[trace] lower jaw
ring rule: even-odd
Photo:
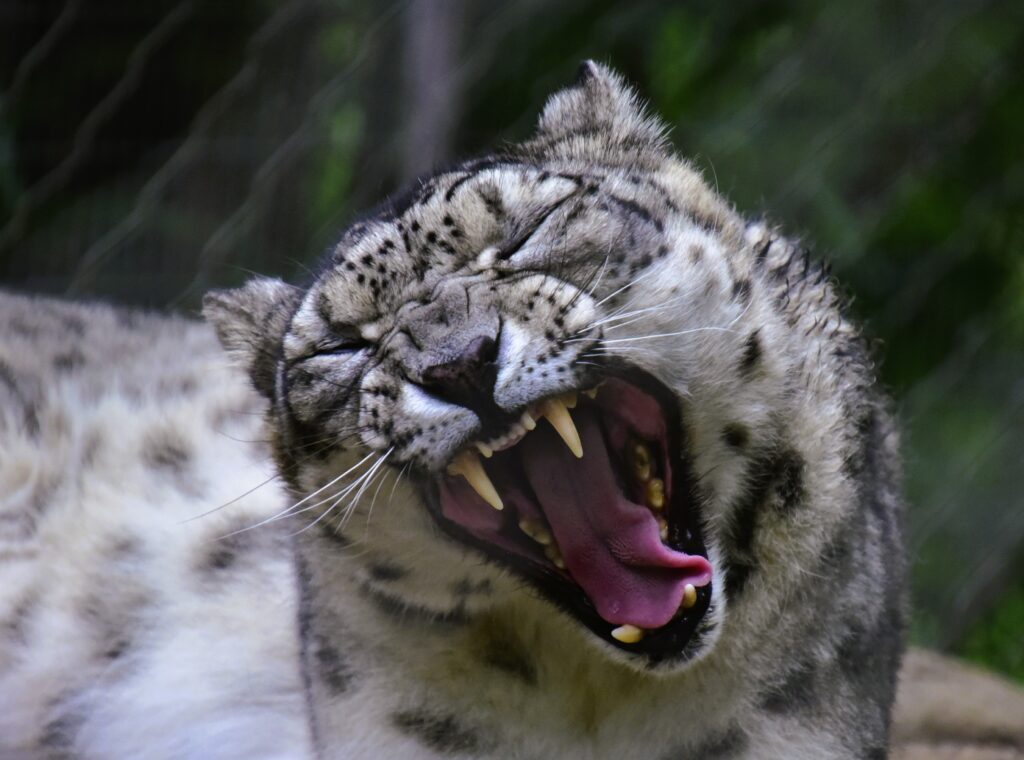
[[[696,589],[696,600],[692,606],[682,611],[667,624],[659,628],[645,630],[642,639],[634,643],[621,642],[612,633],[619,627],[603,619],[579,587],[552,570],[547,570],[522,557],[509,553],[499,557],[488,543],[474,536],[465,529],[440,516],[440,501],[435,487],[426,499],[437,523],[446,534],[460,544],[469,546],[479,552],[491,564],[527,582],[529,595],[544,599],[561,613],[580,624],[594,637],[617,650],[640,660],[648,667],[684,662],[692,658],[700,648],[699,628],[709,608],[713,593],[713,582]]]

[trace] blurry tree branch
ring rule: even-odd
[[[461,98],[461,81],[455,70],[459,52],[460,20],[462,16],[462,3],[458,0],[412,0],[404,15],[404,45],[402,60],[404,71],[405,131],[402,147],[401,177],[405,182],[450,159],[453,151],[453,128],[458,123]]]

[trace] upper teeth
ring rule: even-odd
[[[527,429],[520,423],[514,423],[506,433],[499,437],[491,440],[486,443],[476,442],[475,446],[483,452],[484,448],[493,451],[501,451],[511,447],[518,443],[525,436]],[[484,454],[489,458],[490,454]]]
[[[457,455],[447,467],[448,474],[455,476],[461,475],[474,490],[489,504],[500,511],[503,507],[503,503],[477,455],[477,451],[486,458],[490,458],[494,452],[505,450],[519,443],[527,432],[536,428],[536,417],[545,417],[577,458],[582,458],[583,452],[579,435],[568,410],[576,406],[578,399],[576,392],[568,392],[541,402],[529,411],[524,411],[518,422],[513,424],[508,431],[501,436],[486,442],[478,441],[473,444],[476,451],[468,449]]]
[[[448,475],[462,476],[483,500],[498,510],[503,510],[503,503],[481,462],[477,452],[487,458],[518,443],[530,431],[535,430],[537,417],[545,417],[576,458],[582,458],[583,452],[580,437],[569,411],[577,406],[578,398],[576,392],[570,392],[547,399],[522,413],[518,423],[514,423],[505,434],[488,442],[476,441],[471,449],[464,450],[451,461],[447,468]],[[653,457],[650,449],[643,441],[632,441],[627,449],[629,462],[634,476],[643,489],[646,503],[652,510],[659,511],[665,507],[665,482],[654,476]],[[545,555],[556,567],[564,569],[566,565],[559,548],[549,527],[540,520],[522,519],[518,524],[521,531],[542,547]],[[641,641],[646,631],[638,626],[626,624],[614,629],[610,634],[620,642],[631,644]],[[697,597],[696,588],[687,583],[680,606],[681,611],[695,606]],[[668,540],[668,523],[660,513],[656,518],[662,540]],[[595,398],[597,388],[583,392],[591,398]]]
[[[549,422],[571,451],[578,458],[582,458],[583,452],[581,441],[568,409],[575,407],[577,400],[576,394],[572,393],[565,396],[548,399],[542,402],[539,409],[542,415],[547,418]]]
[[[499,511],[503,509],[502,501],[490,479],[487,475],[476,453],[467,449],[459,455],[448,465],[447,472],[451,475],[462,475],[471,487],[489,504]]]

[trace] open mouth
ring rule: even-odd
[[[475,546],[532,582],[541,592],[611,644],[657,661],[682,655],[710,601],[712,572],[699,530],[693,478],[678,435],[678,407],[671,393],[647,375],[637,373],[607,378],[597,389],[545,399],[529,408],[499,436],[475,444],[457,454],[437,483],[440,524],[451,534]]]

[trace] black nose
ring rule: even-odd
[[[497,342],[490,336],[477,336],[463,346],[458,355],[443,362],[429,366],[422,373],[423,385],[435,395],[441,398],[478,411],[493,405],[493,391],[496,375]]]

